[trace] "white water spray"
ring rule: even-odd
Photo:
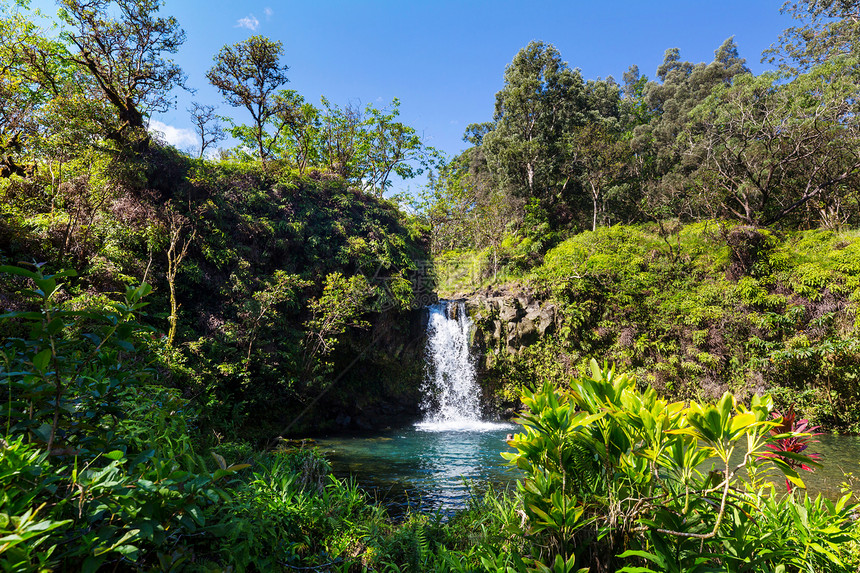
[[[476,381],[475,365],[469,351],[469,342],[472,323],[466,312],[464,302],[442,301],[429,308],[427,351],[429,365],[424,389],[426,398],[422,407],[425,412],[425,419],[417,425],[418,429],[432,431],[497,429],[509,425],[481,421],[480,389]],[[456,312],[453,318],[449,316],[450,305],[456,305]]]

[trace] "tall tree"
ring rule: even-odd
[[[860,56],[860,0],[800,0],[787,2],[783,6],[781,12],[790,15],[798,24],[785,30],[777,42],[765,51],[763,59],[772,63],[777,63],[782,71],[794,74],[806,72],[832,58],[853,58],[855,62],[849,67],[856,71],[858,66],[857,61]]]
[[[550,205],[560,202],[564,190],[564,181],[559,175],[561,148],[564,135],[571,127],[582,124],[587,116],[587,99],[585,85],[578,70],[571,70],[554,46],[540,42],[532,42],[519,52],[505,70],[505,86],[496,95],[494,129],[483,137],[483,147],[491,164],[498,170],[502,181],[514,193],[522,196],[536,197]]]
[[[234,107],[244,107],[251,116],[253,124],[250,128],[252,138],[256,145],[258,158],[265,164],[269,158],[284,124],[276,121],[279,111],[275,96],[280,87],[289,81],[286,74],[289,68],[279,62],[284,51],[282,43],[259,35],[255,35],[242,42],[222,47],[214,59],[214,65],[206,74],[210,82],[218,89],[229,104]],[[274,122],[274,128],[271,133],[266,129]]]
[[[388,110],[381,110],[369,105],[366,110],[365,133],[367,137],[367,152],[362,177],[366,189],[373,191],[382,196],[391,183],[392,174],[406,180],[422,174],[424,165],[435,155],[435,150],[425,146],[415,129],[398,121],[400,101],[395,98]]]
[[[173,103],[169,96],[171,89],[184,85],[185,75],[179,67],[164,55],[176,53],[185,39],[185,34],[174,17],[158,17],[157,13],[163,4],[162,0],[61,0],[60,18],[69,26],[62,36],[75,49],[70,58],[89,73],[98,92],[110,103],[116,114],[115,120],[107,125],[103,122],[103,136],[125,149],[141,151],[147,147],[150,139],[145,129],[146,119],[151,113],[167,111]]]
[[[34,26],[18,12],[6,12],[6,7],[0,4],[0,64],[0,176],[5,177],[15,174],[21,176],[25,174],[24,168],[19,164],[21,153],[28,140],[35,135],[38,130],[36,112],[46,99],[44,92],[27,80],[25,55],[28,44],[35,34]]]
[[[860,180],[860,121],[856,112],[856,84],[833,68],[839,68],[837,62],[828,62],[788,82],[783,74],[744,75],[738,78],[733,86],[721,86],[693,113],[693,119],[704,128],[694,146],[703,160],[696,172],[698,186],[703,190],[702,202],[711,202],[710,211],[754,225],[769,225],[791,218],[809,223],[838,224],[843,210]]]
[[[305,101],[303,97],[293,90],[283,90],[276,95],[277,121],[284,125],[283,133],[280,144],[281,154],[291,156],[299,174],[303,174],[309,165],[319,160],[321,152],[320,131],[321,120],[319,110],[311,104]]]
[[[476,146],[466,150],[448,162],[439,166],[437,175],[430,176],[425,196],[426,204],[423,212],[430,226],[431,251],[435,254],[462,248],[487,249],[492,272],[497,274],[501,261],[500,252],[502,244],[507,234],[517,232],[523,218],[521,198],[512,197],[496,184],[489,170],[481,146]],[[441,257],[440,262],[445,261],[447,257]],[[444,267],[439,270],[444,273]]]
[[[349,104],[342,109],[322,96],[321,101],[323,106],[321,122],[322,146],[322,154],[325,162],[330,170],[348,180],[356,178],[360,173],[358,165],[364,142],[362,127],[364,120],[362,111],[357,105]]]
[[[579,179],[580,184],[590,196],[592,204],[592,230],[596,230],[600,215],[605,215],[604,197],[606,188],[616,179],[621,177],[630,154],[630,149],[627,142],[618,138],[605,123],[591,122],[581,127],[575,128],[568,134],[566,154],[567,159],[566,170],[571,176]]]
[[[70,62],[67,47],[49,31],[36,25],[34,15],[28,14],[25,7],[19,4],[0,3],[0,176],[15,174],[25,176],[27,169],[20,163],[29,161],[26,156],[43,158],[52,154],[45,141],[59,129],[69,130],[69,125],[81,123],[76,121],[55,121],[56,112],[60,107],[58,100],[82,101],[80,87],[91,82],[74,63]],[[78,142],[90,140],[90,135],[79,134],[73,139]],[[96,102],[87,102],[87,107],[98,107],[102,99],[97,93]],[[63,153],[68,153],[75,145],[66,144]],[[69,105],[70,110],[81,106]]]
[[[688,176],[700,164],[700,158],[690,153],[689,138],[678,137],[683,133],[695,132],[697,128],[689,122],[690,112],[710,95],[711,91],[718,86],[730,85],[735,76],[748,72],[744,59],[740,57],[733,38],[729,38],[716,50],[713,62],[694,64],[681,60],[678,48],[667,50],[662,64],[657,69],[657,81],[650,82],[643,88],[643,100],[650,116],[648,123],[635,127],[631,143],[643,181],[642,187],[646,195],[640,202],[649,217],[659,217],[688,211],[692,183]]]

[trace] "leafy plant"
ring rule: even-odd
[[[59,279],[75,275],[69,272],[46,275],[37,264],[33,270],[6,266],[0,270],[32,282],[27,292],[39,310],[17,311],[0,316],[4,325],[30,335],[6,339],[2,351],[2,371],[8,397],[3,410],[5,430],[0,457],[0,480],[5,518],[0,517],[6,534],[0,543],[18,571],[56,567],[93,570],[103,565],[149,561],[166,545],[191,545],[190,538],[205,526],[207,508],[229,497],[216,483],[246,466],[223,467],[210,474],[191,448],[183,415],[163,410],[172,407],[183,410],[185,404],[165,390],[145,387],[151,373],[135,354],[135,345],[146,331],[136,322],[150,288],[146,285],[128,288],[124,302],[69,308],[58,301],[65,286]]]
[[[804,454],[809,446],[815,441],[810,438],[821,433],[814,432],[819,426],[809,427],[809,421],[805,419],[797,420],[797,415],[791,407],[786,413],[773,412],[772,416],[779,423],[769,431],[773,437],[773,442],[765,445],[773,451],[761,454],[761,457],[776,459],[791,468],[799,468],[806,471],[814,471],[813,466],[805,464],[806,459],[794,457],[799,454],[803,455],[813,462],[817,462],[821,455],[815,452]],[[786,479],[786,487],[790,492],[792,488],[790,481]]]
[[[847,563],[845,540],[850,521],[846,512],[847,497],[835,504],[790,496],[778,501],[768,477],[774,467],[796,486],[804,486],[794,467],[816,463],[802,451],[789,452],[783,457],[770,456],[778,446],[775,440],[808,438],[804,424],[786,429],[784,417],[774,419],[771,399],[754,397],[747,407],[727,392],[717,403],[671,403],[657,397],[653,389],[637,390],[632,378],[591,361],[591,374],[572,380],[567,392],[547,385],[535,392],[524,392],[525,411],[519,420],[526,430],[510,442],[518,451],[505,456],[527,474],[520,486],[528,526],[522,532],[532,544],[535,570],[555,570],[574,559],[579,565],[595,565],[626,572],[731,570],[782,570],[788,566],[813,567],[820,559],[833,559],[835,563]],[[774,525],[754,518],[768,503],[774,520],[779,507],[799,517],[793,522]],[[813,514],[825,525],[812,525],[801,516]],[[803,545],[802,558],[790,548]],[[714,460],[708,471],[706,461]]]

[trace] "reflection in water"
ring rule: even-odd
[[[799,471],[800,476],[812,495],[819,492],[832,499],[840,495],[841,486],[846,480],[845,474],[850,472],[860,476],[860,437],[856,436],[821,435],[813,438],[819,442],[810,445],[809,451],[821,453],[822,468],[818,468],[813,472]],[[855,492],[860,491],[860,483],[853,484],[852,488]]]
[[[422,511],[440,511],[447,513],[465,507],[470,495],[470,487],[481,493],[491,486],[497,489],[506,489],[520,474],[514,469],[509,467],[499,453],[511,450],[504,440],[506,434],[514,430],[514,425],[494,424],[489,430],[427,431],[416,428],[394,430],[382,436],[325,439],[318,442],[332,464],[335,474],[341,477],[351,476],[377,500],[391,507],[396,512],[409,507]]]
[[[523,474],[507,465],[500,452],[513,450],[504,441],[506,434],[522,429],[512,424],[494,424],[490,429],[457,431],[426,431],[418,427],[392,431],[380,436],[325,439],[319,442],[339,477],[352,477],[376,500],[390,507],[395,515],[408,507],[422,511],[439,511],[448,514],[467,505],[472,485],[479,494],[491,486],[500,491],[508,488]],[[832,499],[838,497],[847,472],[860,473],[860,437],[822,435],[810,449],[821,453],[823,467],[813,472],[799,472],[811,495],[821,493]],[[785,481],[776,470],[771,476],[779,491],[783,491]],[[855,484],[855,492],[860,488],[860,484]]]

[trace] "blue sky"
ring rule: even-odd
[[[519,49],[536,39],[554,44],[571,67],[580,68],[585,78],[613,76],[619,80],[629,65],[637,64],[643,74],[652,77],[667,48],[679,47],[682,58],[695,62],[712,60],[714,50],[729,36],[734,36],[752,71],[759,72],[767,67],[760,63],[761,54],[792,21],[778,12],[783,0],[666,0],[564,1],[460,0],[250,0],[167,0],[161,13],[177,16],[188,37],[176,59],[188,75],[188,85],[198,90],[196,94],[177,93],[177,109],[153,118],[179,147],[190,145],[191,128],[186,110],[191,100],[219,106],[218,112],[244,120],[243,111],[227,107],[205,78],[214,54],[225,44],[238,42],[256,33],[284,42],[284,63],[290,66],[290,87],[318,106],[321,94],[339,105],[373,103],[380,106],[400,97],[402,119],[423,134],[427,143],[452,156],[467,146],[460,140],[466,124],[491,120],[495,93],[502,87],[504,69]],[[49,12],[55,12],[46,1],[35,1]],[[399,185],[401,189],[421,185],[415,181]]]

